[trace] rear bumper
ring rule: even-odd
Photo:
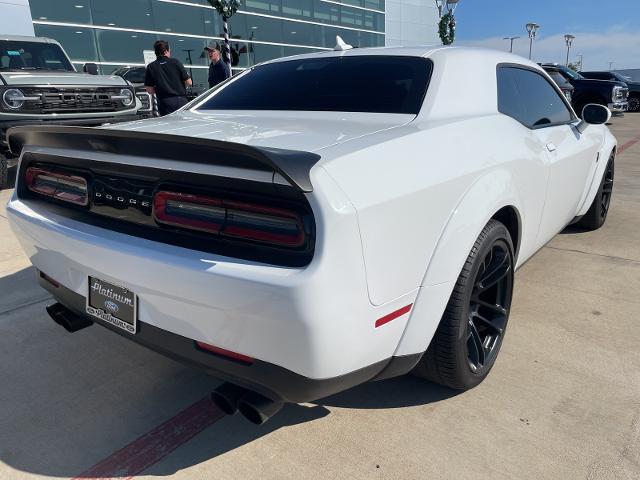
[[[345,375],[326,379],[314,379],[308,378],[281,367],[259,360],[250,365],[245,365],[217,355],[199,350],[195,345],[194,340],[168,332],[147,323],[139,322],[137,334],[132,335],[96,318],[90,317],[84,314],[85,298],[63,286],[55,287],[38,275],[39,284],[51,293],[57,301],[77,315],[90,320],[136,343],[189,366],[197,368],[213,376],[238,385],[271,398],[296,403],[311,401],[342,391],[375,378],[387,378],[408,372],[419,360],[422,355],[413,355],[383,360]]]
[[[5,130],[12,127],[34,125],[58,125],[81,126],[96,126],[108,123],[117,123],[137,120],[141,117],[134,111],[117,115],[89,117],[71,118],[57,118],[55,117],[47,118],[43,116],[36,118],[26,118],[6,120],[0,119],[0,129]]]
[[[15,194],[6,210],[11,226],[34,266],[54,279],[73,294],[58,300],[73,310],[82,312],[90,275],[126,287],[137,295],[140,331],[152,332],[152,339],[166,333],[168,340],[157,345],[150,341],[146,346],[191,363],[198,363],[212,355],[195,350],[193,342],[199,341],[257,359],[249,370],[258,373],[245,376],[246,367],[232,364],[231,370],[204,363],[201,367],[217,376],[245,386],[262,385],[262,393],[292,401],[301,401],[331,393],[368,379],[379,373],[394,355],[410,315],[405,314],[379,328],[374,327],[376,320],[414,302],[417,290],[381,306],[374,306],[369,302],[358,231],[351,215],[345,215],[332,223],[332,235],[320,240],[312,263],[305,267],[281,267],[221,256],[160,243],[82,223],[53,213],[40,205],[19,200]],[[301,387],[286,374],[283,381],[272,381],[260,367],[263,363],[309,380],[312,387]],[[145,344],[145,336],[124,334],[127,338]],[[287,390],[286,382],[292,382],[293,393]],[[165,346],[184,345],[177,350]],[[349,380],[335,380],[345,376]]]

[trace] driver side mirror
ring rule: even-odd
[[[93,63],[85,63],[83,66],[83,72],[87,73],[91,75],[98,75],[98,68],[97,64]]]
[[[586,129],[588,125],[600,125],[605,124],[610,121],[612,115],[610,110],[606,107],[598,104],[588,104],[583,108],[582,115],[582,121],[578,124],[577,128],[580,133],[583,133]]]

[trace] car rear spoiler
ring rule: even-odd
[[[305,192],[313,191],[310,176],[311,168],[320,160],[321,156],[309,152],[263,147],[255,147],[242,144],[187,136],[100,128],[61,126],[23,126],[8,129],[7,140],[12,153],[19,156],[25,146],[72,149],[82,151],[106,152],[116,155],[122,154],[159,159],[165,159],[256,170],[271,171],[278,173],[294,186]]]

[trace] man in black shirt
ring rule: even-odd
[[[211,63],[209,67],[208,80],[209,88],[213,88],[214,86],[231,77],[231,73],[229,65],[224,62],[221,58],[220,49],[217,45],[212,42],[205,49],[207,52]]]
[[[158,109],[161,116],[167,115],[175,111],[183,106],[187,103],[186,94],[186,86],[192,86],[192,81],[181,62],[176,59],[170,57],[170,50],[168,42],[161,40],[154,42],[154,48],[157,59],[149,64],[146,69],[145,78],[145,86],[148,93],[157,95],[158,105]]]

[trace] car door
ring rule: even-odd
[[[525,116],[521,121],[526,125],[545,147],[549,172],[544,209],[538,234],[539,244],[549,240],[566,226],[575,217],[587,186],[591,181],[598,157],[598,143],[593,135],[581,135],[574,126],[578,120],[562,95],[552,83],[542,74],[532,69],[524,68],[510,68],[509,74],[514,82],[522,100]]]

